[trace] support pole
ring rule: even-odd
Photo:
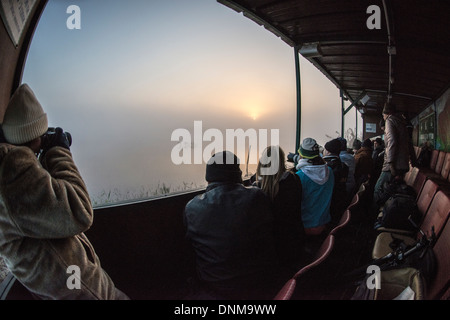
[[[296,46],[294,48],[295,58],[296,80],[297,105],[297,109],[296,130],[296,147],[295,152],[300,149],[301,139],[301,117],[302,109],[301,104],[302,100],[301,93],[301,77],[300,66],[299,51],[300,47]]]
[[[346,113],[345,109],[344,96],[342,89],[340,90],[341,104],[341,137],[344,138],[344,128],[345,120],[344,118]]]

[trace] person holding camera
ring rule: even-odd
[[[0,254],[4,259],[9,270],[37,299],[81,299],[85,300],[98,299],[129,299],[126,295],[116,288],[112,280],[102,268],[92,245],[84,233],[93,224],[93,210],[86,186],[73,160],[70,150],[71,136],[60,128],[49,130],[47,117],[33,92],[26,83],[19,87],[11,98],[4,116],[2,127],[7,143],[0,143]]]

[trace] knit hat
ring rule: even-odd
[[[361,148],[362,144],[360,140],[356,139],[355,139],[353,143],[353,149],[359,150]]]
[[[373,148],[373,143],[371,139],[369,138],[368,138],[364,140],[362,144],[362,147],[371,148]]]
[[[238,157],[232,153],[228,151],[225,151],[214,154],[210,159],[207,164],[206,170],[206,174],[205,178],[207,182],[234,182],[238,183],[242,182],[242,172],[240,168],[240,161]]]
[[[341,142],[337,139],[333,139],[325,144],[325,149],[331,153],[331,154],[335,154],[339,155],[339,154],[341,150]]]
[[[396,109],[395,105],[392,104],[388,102],[386,102],[383,109],[383,114],[391,114],[395,112],[396,110]]]
[[[319,146],[315,140],[311,138],[307,138],[305,139],[304,139],[299,150],[299,153],[303,158],[308,159],[313,159],[319,156]]]
[[[41,136],[47,132],[48,128],[48,123],[47,116],[44,112],[42,107],[33,92],[27,84],[24,84],[19,87],[11,98],[5,113],[2,126],[5,138],[9,143],[19,145],[29,142]]]
[[[347,149],[347,140],[345,138],[339,137],[340,138],[336,138],[341,142],[341,151],[346,151]]]

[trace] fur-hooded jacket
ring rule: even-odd
[[[0,253],[12,273],[27,289],[40,299],[116,299],[115,284],[101,267],[99,259],[84,232],[88,230],[93,222],[93,211],[87,190],[69,150],[59,147],[51,148],[39,162],[31,148],[0,144]],[[76,270],[79,270],[79,279],[74,279],[78,276]],[[80,289],[75,285],[80,282]]]

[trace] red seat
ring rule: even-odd
[[[431,231],[433,227],[436,235],[438,238],[441,231],[447,220],[450,213],[450,199],[448,195],[443,192],[444,191],[439,190],[436,194],[433,199],[426,215],[421,225],[421,229],[426,233],[427,237],[431,237]],[[418,236],[420,239],[421,235],[419,232]]]
[[[446,152],[442,151],[440,151],[438,157],[434,171],[437,174],[441,174],[441,173],[443,166],[446,154]]]
[[[415,167],[413,167],[407,172],[404,179],[406,184],[409,186],[413,187],[415,181],[419,172],[419,168]]]
[[[427,212],[420,226],[421,231],[423,231],[427,238],[431,237],[433,230],[438,239],[443,227],[447,221],[450,213],[450,199],[448,195],[439,189],[435,195]],[[375,241],[372,253],[372,258],[377,259],[383,257],[392,252],[390,244],[394,238],[401,239],[408,245],[412,245],[418,240],[422,238],[422,234],[419,230],[415,236],[402,235],[395,231],[390,232],[383,232],[378,235]]]
[[[335,235],[346,226],[350,222],[351,218],[351,213],[349,209],[347,209],[343,214],[338,224],[331,230],[330,234]]]
[[[290,300],[295,290],[298,279],[309,271],[313,269],[324,262],[329,256],[334,248],[335,236],[330,233],[327,237],[323,242],[316,255],[316,258],[310,263],[299,270],[292,278],[288,280],[282,288],[274,298],[274,300]]]
[[[439,152],[441,151],[435,149],[435,150],[432,151],[431,155],[430,164],[430,168],[431,170],[435,170],[437,161],[439,156]]]
[[[436,193],[438,189],[438,185],[433,181],[431,180],[427,180],[424,185],[417,199],[417,205],[419,210],[423,217],[424,216],[425,216]]]
[[[450,168],[450,152],[447,152],[445,156],[443,166],[441,171],[441,175],[443,179],[447,180],[449,176]]]
[[[413,189],[415,190],[417,195],[419,196],[424,185],[427,179],[427,175],[425,173],[420,170],[419,171],[412,185]]]
[[[359,193],[356,193],[352,199],[351,203],[348,205],[347,209],[349,209],[349,210],[357,205],[359,201]]]

